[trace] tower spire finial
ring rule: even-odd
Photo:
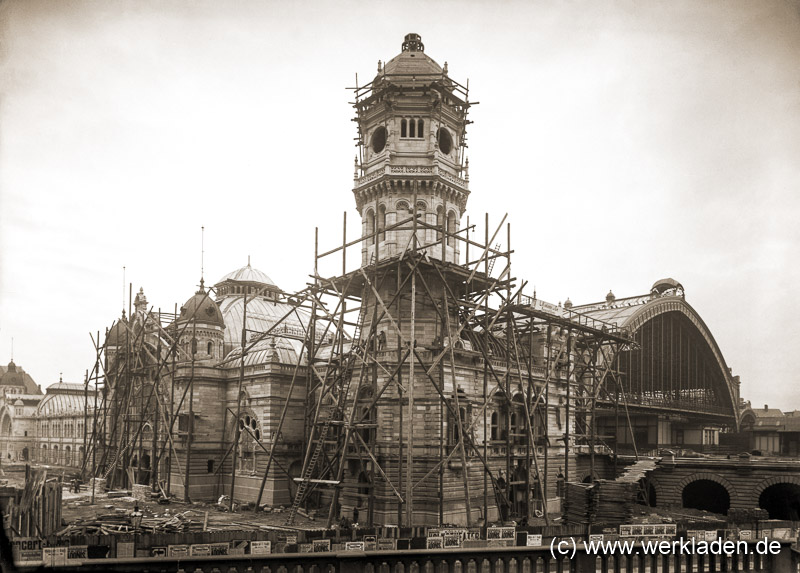
[[[122,292],[122,311],[123,317],[125,314],[125,294],[126,272],[126,268],[127,267],[123,266],[123,271]]]
[[[248,255],[248,259],[247,266],[250,267],[250,255]]]
[[[201,288],[203,283],[204,277],[204,226],[201,226]]]
[[[11,337],[11,362],[13,362],[14,356],[14,337]]]

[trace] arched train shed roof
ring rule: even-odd
[[[635,334],[648,322],[661,315],[674,312],[681,314],[694,326],[705,342],[715,361],[725,383],[727,403],[725,407],[730,409],[729,414],[733,420],[738,420],[738,394],[733,378],[717,342],[707,325],[696,310],[683,297],[683,287],[673,279],[669,279],[678,290],[659,295],[655,288],[650,294],[588,305],[575,306],[572,310],[609,323],[615,323],[618,327],[627,329],[631,334]],[[658,281],[655,286],[666,281]],[[677,292],[681,294],[671,294]]]

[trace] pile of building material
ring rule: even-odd
[[[575,483],[568,483],[566,487],[566,500],[564,504],[564,518],[568,524],[583,525],[606,523],[623,523],[632,520],[638,488],[638,482],[622,481],[599,480],[593,484]]]
[[[637,481],[621,481],[599,480],[594,487],[595,492],[597,512],[596,518],[590,523],[606,523],[613,524],[630,522],[633,516],[639,486]]]
[[[565,521],[569,524],[586,524],[593,522],[597,513],[596,498],[593,494],[594,488],[594,484],[574,483],[567,483],[563,514]]]

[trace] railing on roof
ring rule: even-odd
[[[390,83],[394,81],[399,82],[406,82],[411,79],[415,82],[419,82],[421,87],[424,83],[441,82],[442,86],[450,91],[451,93],[460,95],[466,100],[468,97],[468,88],[454,80],[443,71],[439,73],[387,73],[381,72],[374,80],[362,86],[351,88],[355,93],[356,101],[359,102],[363,99],[370,97],[377,86],[374,84],[386,82]]]
[[[576,305],[573,309],[579,309],[583,313],[600,310],[642,305],[647,303],[654,299],[652,294],[645,294],[631,297],[616,299],[612,302],[600,302],[581,305]]]
[[[517,304],[529,307],[543,314],[571,322],[579,326],[605,332],[616,332],[620,331],[619,326],[615,323],[599,320],[565,307],[557,305],[519,293],[517,297]]]
[[[307,338],[307,334],[306,329],[298,326],[295,326],[282,323],[269,330],[269,334],[266,336],[272,336],[293,339],[303,341]],[[329,333],[323,336],[321,333],[317,333],[315,336],[315,342],[332,343],[333,341],[333,334]],[[247,330],[255,336],[263,334],[263,331]]]

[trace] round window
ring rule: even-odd
[[[371,140],[372,145],[371,146],[374,153],[380,153],[385,148],[387,139],[387,131],[385,127],[381,126],[376,129],[373,133]]]
[[[443,154],[448,155],[451,153],[453,146],[453,142],[452,137],[447,129],[443,128],[439,128],[437,135],[438,139],[438,143],[439,149]]]

